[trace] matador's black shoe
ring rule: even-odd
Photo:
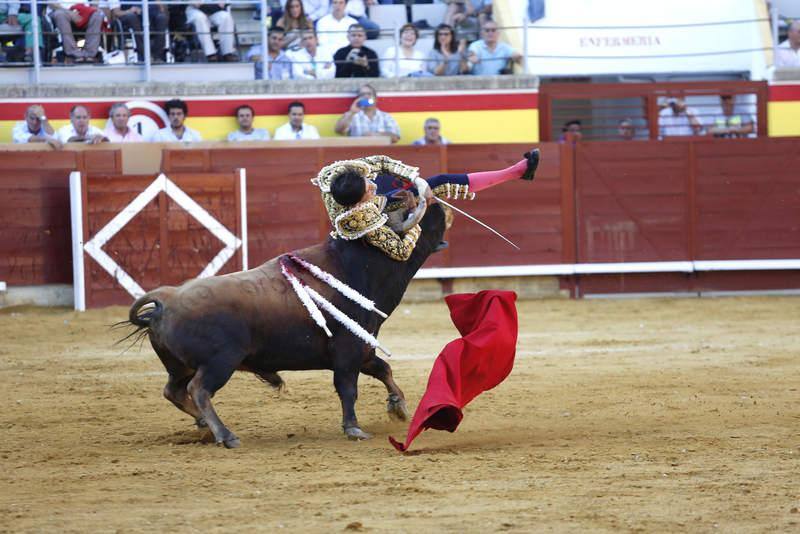
[[[540,159],[540,150],[536,148],[524,154],[524,157],[527,161],[527,168],[523,175],[519,178],[528,181],[532,181],[535,177],[535,173],[537,169]]]

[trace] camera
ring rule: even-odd
[[[376,101],[372,98],[365,97],[360,99],[357,102],[357,106],[362,108],[374,105]]]
[[[358,48],[353,48],[348,54],[346,58],[347,61],[354,61],[357,57],[358,59],[361,50]]]

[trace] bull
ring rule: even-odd
[[[387,408],[390,417],[406,421],[408,414],[404,394],[394,381],[391,368],[373,349],[336,321],[328,323],[333,337],[328,337],[314,322],[281,272],[279,256],[251,270],[213,277],[189,280],[179,287],[165,286],[149,292],[135,301],[129,310],[129,322],[138,329],[134,332],[147,337],[169,375],[163,395],[179,409],[193,417],[198,427],[209,427],[217,443],[229,448],[239,447],[241,441],[220,419],[211,401],[215,393],[227,383],[235,371],[250,372],[275,388],[284,385],[278,371],[313,370],[332,370],[334,386],[342,404],[342,426],[346,437],[355,441],[372,437],[360,428],[355,411],[359,373],[374,377],[384,384],[389,394]],[[423,231],[410,258],[404,262],[395,261],[360,239],[352,241],[329,238],[326,242],[297,251],[295,255],[327,271],[374,302],[377,308],[389,314],[397,307],[412,277],[441,242],[445,229],[445,217],[441,205],[430,206],[420,224]],[[305,282],[369,332],[377,336],[384,319],[348,300],[327,285],[310,277],[303,277]]]

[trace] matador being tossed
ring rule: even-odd
[[[442,198],[473,199],[476,193],[501,183],[515,179],[532,180],[539,162],[539,149],[524,153],[524,158],[506,169],[465,174],[440,174],[427,179],[420,178],[419,169],[382,155],[371,156],[354,160],[338,161],[323,168],[312,182],[319,187],[333,227],[332,238],[351,240],[362,238],[394,260],[404,261],[409,258],[421,233],[419,224],[432,197]]]

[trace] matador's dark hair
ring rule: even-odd
[[[344,206],[349,206],[357,204],[361,199],[366,191],[366,186],[364,177],[357,172],[348,170],[337,176],[332,182],[330,188],[330,192],[336,202]]]

